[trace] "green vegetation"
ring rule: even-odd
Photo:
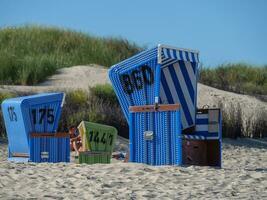
[[[106,84],[102,85],[97,85],[94,87],[90,88],[91,95],[103,100],[103,101],[112,103],[113,104],[118,104],[118,101],[115,93],[111,85],[109,84]]]
[[[247,64],[227,64],[225,65],[221,65],[216,68],[203,68],[200,72],[200,82],[204,84],[224,90],[239,93],[253,95],[267,95],[267,65],[263,67],[252,66]]]
[[[0,29],[0,84],[13,84],[30,85],[38,83],[46,79],[47,76],[54,74],[58,68],[67,67],[75,65],[84,65],[94,63],[108,67],[139,52],[142,49],[135,44],[123,39],[94,37],[87,34],[50,27],[28,26],[22,27]]]
[[[64,106],[62,111],[62,115],[59,127],[60,127],[62,131],[66,130],[71,124],[76,126],[83,120],[93,122],[102,123],[108,125],[115,126],[118,130],[120,135],[127,138],[128,136],[128,125],[125,119],[118,102],[114,92],[110,85],[97,85],[97,86],[90,88],[90,95],[86,92],[80,90],[67,93],[66,98],[66,102]]]
[[[0,105],[5,99],[14,97],[14,94],[8,93],[0,93]]]

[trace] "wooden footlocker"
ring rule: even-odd
[[[220,147],[219,140],[197,140],[183,139],[183,140],[182,146],[183,164],[188,165],[192,165],[211,166],[220,166]]]

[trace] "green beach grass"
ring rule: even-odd
[[[93,63],[108,67],[116,63],[133,55],[142,50],[139,46],[124,39],[95,37],[88,34],[51,27],[29,26],[24,26],[22,27],[18,27],[4,28],[0,29],[0,84],[5,84],[32,85],[43,81],[49,76],[54,74],[58,68],[74,66],[75,65],[84,65]]]
[[[227,64],[221,65],[215,68],[203,68],[200,72],[200,82],[207,85],[224,90],[243,94],[256,95],[267,95],[267,65],[260,67],[247,64],[239,63],[237,64]]]

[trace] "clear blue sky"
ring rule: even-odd
[[[267,64],[267,0],[167,0],[137,0],[133,1],[119,0],[64,0],[16,0],[0,0],[0,27],[13,26],[28,24],[50,25],[62,27],[90,33],[99,36],[117,36],[125,38],[144,46],[151,47],[159,43],[167,44],[179,47],[195,49],[199,50],[202,63],[206,66],[212,66],[228,62],[245,62],[260,65]]]

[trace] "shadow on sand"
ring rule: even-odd
[[[266,138],[262,139],[256,139],[246,138],[242,138],[234,139],[224,138],[223,141],[224,144],[235,146],[241,147],[252,148],[267,149],[267,140]]]

